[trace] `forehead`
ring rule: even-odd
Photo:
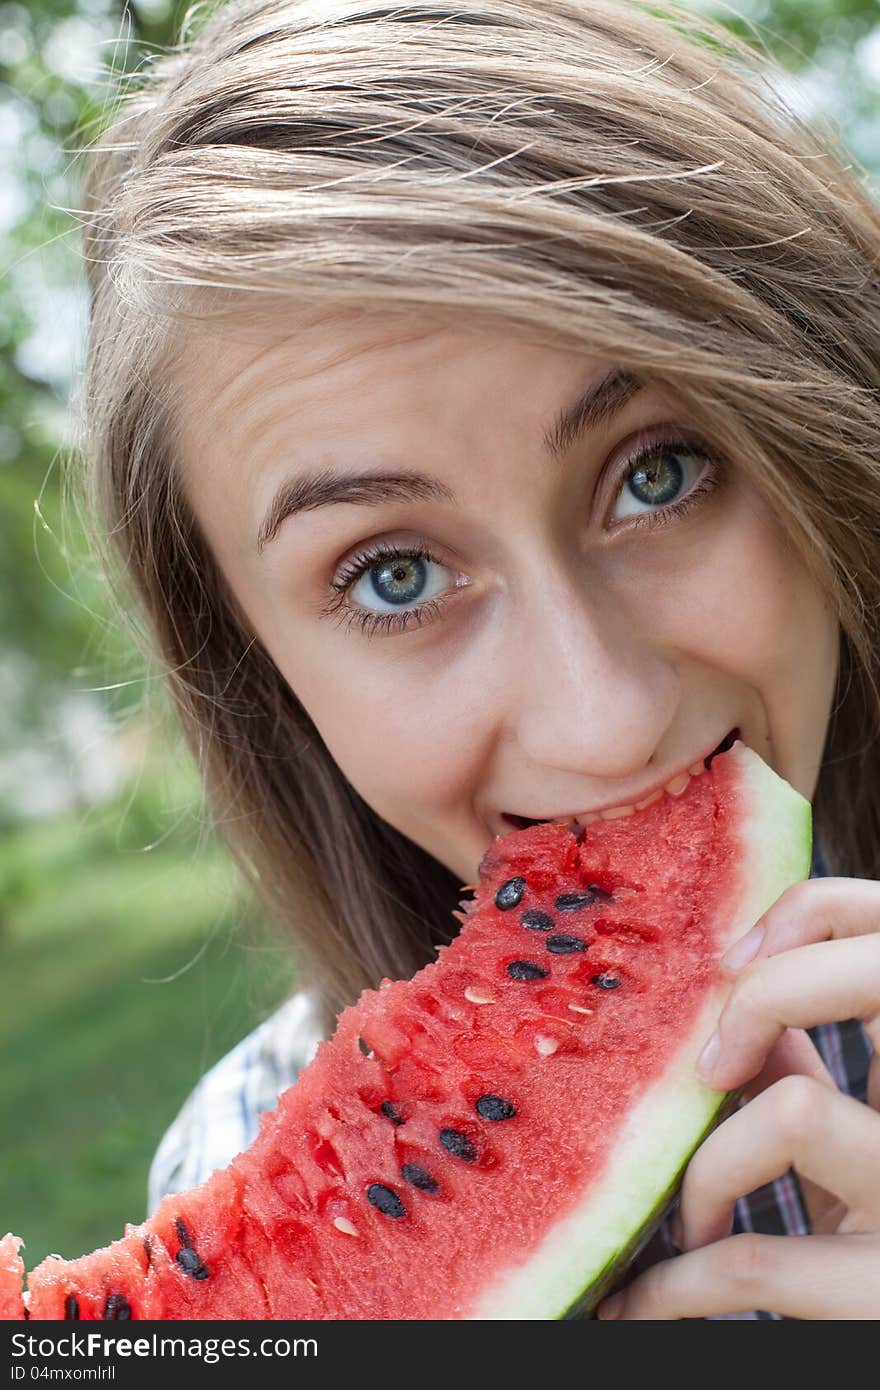
[[[554,375],[567,363],[584,365],[591,359],[559,349],[536,346],[503,325],[474,327],[433,318],[423,313],[350,312],[297,314],[295,327],[290,327],[281,313],[263,323],[238,326],[232,324],[192,330],[182,342],[175,365],[181,426],[188,437],[196,437],[201,426],[244,415],[251,426],[276,407],[307,421],[311,407],[344,390],[349,414],[368,407],[376,393],[406,397],[410,383],[427,376],[442,384],[442,391],[420,379],[417,389],[425,404],[443,395],[458,379],[462,398],[481,391],[472,374],[479,365],[482,382],[488,374],[497,380],[536,369],[543,361]]]
[[[205,328],[192,334],[180,354],[176,378],[178,397],[179,463],[183,484],[198,513],[203,513],[219,490],[230,499],[244,487],[255,517],[281,476],[303,468],[419,463],[440,473],[452,467],[449,445],[460,463],[478,454],[487,463],[485,445],[491,442],[493,454],[503,457],[507,446],[536,454],[546,420],[575,385],[581,386],[598,364],[582,354],[536,345],[498,325],[475,328],[431,318],[421,313],[352,313],[298,318],[293,329],[280,314],[267,323]]]
[[[412,317],[349,314],[297,316],[293,325],[280,313],[266,322],[241,325],[230,323],[194,330],[186,336],[178,359],[187,427],[197,429],[200,420],[212,420],[231,412],[247,411],[258,417],[268,397],[282,391],[288,407],[305,406],[326,387],[383,369],[374,360],[392,358],[409,344],[431,336],[443,326],[428,325]]]

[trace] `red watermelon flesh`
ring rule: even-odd
[[[22,1299],[22,1285],[24,1274],[24,1264],[19,1252],[23,1243],[21,1239],[11,1234],[7,1234],[0,1241],[0,1320],[10,1320],[21,1319],[24,1315],[24,1307]]]
[[[106,1249],[70,1263],[51,1256],[29,1276],[31,1318],[260,1318],[347,1319],[551,1318],[591,1308],[662,1212],[694,1147],[717,1119],[725,1098],[699,1084],[693,1065],[724,1000],[717,959],[810,864],[810,805],[739,741],[675,797],[669,794],[628,818],[595,821],[577,836],[564,826],[541,824],[495,839],[481,862],[475,899],[466,903],[459,936],[410,981],[384,982],[340,1015],[336,1032],[268,1115],[254,1144],[204,1185],[164,1199],[152,1218]]]

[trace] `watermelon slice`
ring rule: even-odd
[[[12,1320],[24,1318],[24,1308],[22,1296],[22,1283],[24,1275],[24,1264],[19,1252],[23,1243],[20,1238],[8,1233],[0,1242],[0,1320]]]
[[[253,1146],[196,1189],[165,1198],[152,1217],[106,1249],[70,1262],[51,1255],[28,1277],[30,1318],[550,1319],[591,1310],[660,1219],[695,1147],[731,1101],[701,1085],[693,1067],[727,993],[717,959],[811,863],[811,806],[739,740],[675,796],[668,794],[628,818],[595,821],[577,835],[564,825],[540,824],[496,837],[481,862],[475,899],[465,901],[459,936],[410,981],[384,982],[341,1014],[336,1032],[268,1115]],[[14,1238],[5,1238],[3,1315],[19,1316],[11,1272],[21,1270]]]

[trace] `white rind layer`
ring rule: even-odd
[[[705,1087],[696,1076],[695,1062],[719,1015],[731,985],[723,979],[710,994],[673,1064],[633,1107],[614,1143],[612,1159],[605,1174],[591,1183],[583,1201],[552,1227],[537,1250],[521,1265],[503,1272],[466,1315],[469,1320],[543,1320],[561,1317],[613,1265],[670,1194],[683,1167],[727,1098]],[[810,876],[812,850],[811,805],[739,740],[724,757],[732,760],[743,799],[736,818],[742,839],[741,880],[735,911],[718,933],[719,957],[728,945],[745,933],[789,885]]]

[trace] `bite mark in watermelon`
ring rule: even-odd
[[[790,884],[810,874],[810,805],[739,740],[675,797],[668,794],[629,818],[593,821],[578,837],[563,825],[539,824],[495,839],[481,862],[475,899],[464,904],[460,934],[411,980],[384,983],[341,1014],[335,1033],[262,1123],[252,1146],[195,1190],[166,1197],[152,1217],[107,1248],[72,1262],[49,1256],[28,1278],[30,1318],[550,1319],[591,1310],[655,1225],[675,1190],[690,1155],[730,1100],[700,1084],[694,1064],[730,988],[719,973],[718,958]],[[8,1236],[0,1247],[0,1311],[16,1318],[17,1250]]]

